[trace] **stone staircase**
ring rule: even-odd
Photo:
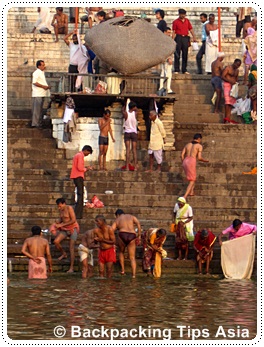
[[[114,213],[117,208],[123,208],[126,212],[136,215],[145,229],[155,226],[169,229],[174,205],[178,196],[184,193],[186,185],[179,157],[184,144],[190,140],[194,132],[202,132],[204,139],[204,156],[210,160],[209,164],[199,163],[196,190],[197,195],[188,199],[194,211],[195,230],[205,227],[211,229],[216,235],[229,225],[235,217],[256,224],[256,175],[242,175],[242,171],[250,171],[256,164],[256,126],[243,125],[196,124],[176,124],[174,132],[176,151],[165,151],[163,173],[147,173],[143,171],[148,163],[147,141],[140,141],[138,153],[141,166],[139,172],[123,172],[117,170],[123,163],[119,162],[111,163],[109,172],[91,171],[87,177],[87,186],[89,200],[95,193],[106,206],[101,209],[85,209],[84,216],[80,223],[81,233],[94,227],[94,219],[97,214],[104,214],[109,224],[114,220]],[[74,185],[69,179],[71,160],[64,158],[64,150],[58,149],[49,129],[42,130],[25,128],[25,120],[8,120],[8,178],[7,233],[7,248],[8,258],[12,258],[14,270],[25,270],[27,262],[26,258],[21,258],[21,247],[24,239],[30,235],[30,230],[33,225],[39,225],[46,229],[58,216],[55,200],[63,195],[69,204],[74,204]],[[166,270],[178,273],[195,273],[195,262],[191,259],[187,262],[166,261]],[[175,258],[174,235],[169,233],[165,246],[170,258]],[[216,243],[216,251],[212,265],[213,273],[221,273],[220,262],[220,249]],[[61,262],[54,260],[54,270],[63,271],[68,265],[68,259]],[[51,244],[52,255],[55,260],[59,254]],[[137,252],[138,264],[142,255],[142,250],[139,246]],[[112,195],[105,195],[105,190],[114,190]],[[191,246],[190,259],[195,257]],[[78,257],[76,258],[76,271],[79,267]],[[245,143],[249,155],[245,157]],[[67,250],[69,242],[64,242]],[[239,139],[244,138],[243,144]]]

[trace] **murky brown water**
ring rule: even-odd
[[[58,342],[63,339],[76,340],[93,339],[121,339],[138,340],[173,339],[182,340],[201,339],[205,340],[240,339],[251,340],[257,335],[257,283],[253,280],[229,280],[204,276],[174,277],[166,275],[162,278],[157,280],[140,276],[134,280],[127,276],[122,277],[117,275],[110,280],[95,277],[89,280],[80,279],[80,274],[54,274],[47,280],[39,280],[31,281],[27,280],[26,274],[12,274],[10,283],[8,287],[7,324],[8,336],[12,339],[21,339],[25,340],[40,339],[54,340]],[[60,336],[56,338],[55,333]]]

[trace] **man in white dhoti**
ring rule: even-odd
[[[34,33],[37,29],[41,32],[39,33],[46,33],[50,34],[51,32],[52,27],[51,24],[52,19],[50,13],[50,9],[47,7],[38,7],[38,11],[39,15],[38,19],[35,24],[33,30],[32,28],[32,33]]]
[[[215,15],[210,13],[209,18],[209,23],[206,24],[205,28],[207,37],[206,38],[205,60],[205,70],[207,74],[211,74],[212,73],[211,66],[212,62],[217,59],[218,47],[218,28],[217,24],[213,23],[215,22]]]
[[[80,257],[80,261],[82,264],[82,278],[84,278],[91,277],[93,273],[93,268],[94,264],[93,259],[93,249],[98,248],[99,248],[99,243],[97,243],[94,239],[95,235],[94,233],[94,229],[90,230],[88,230],[82,237],[81,243],[78,247],[78,253]]]
[[[166,77],[161,79],[160,80],[160,85],[159,90],[161,90],[163,88],[167,89],[166,90],[166,94],[174,94],[173,90],[171,88],[172,73],[172,69],[174,61],[174,54],[173,54],[167,58],[161,65],[161,72],[160,77]],[[170,28],[168,27],[167,26],[164,32],[165,35],[168,36],[172,37],[172,32]]]

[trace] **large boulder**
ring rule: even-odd
[[[176,45],[173,39],[167,36],[158,29],[152,24],[143,19],[127,16],[114,18],[93,27],[86,32],[85,39],[86,44],[90,47],[99,58],[120,73],[125,74],[133,74],[138,73],[156,65],[166,60],[175,50]]]

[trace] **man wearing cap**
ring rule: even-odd
[[[214,89],[214,93],[216,94],[215,106],[214,113],[218,113],[220,112],[219,107],[220,102],[222,93],[222,80],[221,76],[223,69],[223,61],[225,56],[224,52],[218,52],[217,57],[217,59],[213,61],[211,65],[212,75],[211,83]]]
[[[197,254],[197,259],[199,271],[199,274],[202,274],[202,264],[206,262],[206,273],[208,276],[209,272],[209,265],[212,259],[213,255],[213,247],[216,240],[216,236],[209,230],[204,229],[202,230],[197,232],[195,236],[194,243],[194,249],[196,250]]]
[[[186,201],[184,197],[179,197],[175,205],[174,209],[173,214],[175,222],[175,227],[176,249],[178,249],[179,255],[177,260],[182,260],[182,251],[185,251],[185,255],[184,259],[187,260],[188,254],[188,242],[193,241],[194,237],[193,232],[193,212],[192,208]]]

